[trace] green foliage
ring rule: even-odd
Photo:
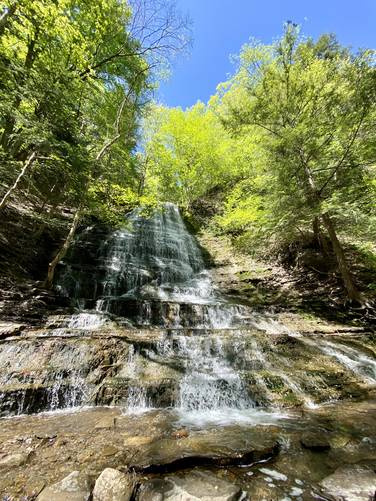
[[[349,296],[352,300],[361,301],[354,285],[339,238],[351,235],[365,241],[375,237],[376,208],[375,173],[376,147],[375,127],[376,111],[376,78],[375,51],[365,50],[355,53],[340,46],[333,35],[325,35],[316,41],[302,37],[297,26],[287,23],[283,36],[272,44],[266,45],[253,41],[242,48],[236,73],[229,81],[221,84],[207,106],[199,103],[187,110],[155,108],[146,126],[145,156],[148,161],[147,187],[165,199],[174,201],[186,208],[191,207],[194,201],[219,187],[225,197],[223,211],[215,218],[216,230],[231,234],[238,244],[249,251],[268,245],[270,250],[286,242],[290,242],[313,230],[318,245],[323,245],[323,231],[327,231]]]
[[[161,107],[153,107],[144,125],[146,141],[144,157],[147,164],[146,181],[146,188],[149,192],[157,193],[162,200],[173,201],[185,208],[189,207],[192,202],[218,184],[226,182],[229,173],[232,169],[233,156],[232,151],[234,144],[211,109],[198,102],[196,105],[185,111],[179,108],[168,109]]]
[[[148,211],[158,206],[158,200],[150,196],[140,195],[129,187],[123,187],[119,185],[101,181],[102,182],[95,182],[91,184],[88,193],[88,205],[90,213],[98,219],[113,226],[124,225],[124,214],[141,205],[144,211]]]
[[[132,189],[134,170],[133,152],[137,139],[137,129],[143,97],[151,85],[149,63],[142,53],[141,42],[131,34],[132,12],[126,0],[101,0],[94,2],[79,0],[63,0],[56,2],[45,0],[16,0],[1,9],[3,23],[0,27],[0,171],[4,191],[13,183],[30,152],[37,151],[37,160],[20,184],[21,192],[37,205],[42,204],[93,205],[90,186],[103,180],[107,184]],[[116,199],[117,192],[106,189],[106,193]]]
[[[372,184],[372,165],[375,159],[375,143],[374,128],[376,93],[376,77],[373,63],[375,54],[366,50],[356,56],[341,48],[333,37],[323,37],[316,43],[300,38],[298,29],[289,24],[281,40],[270,46],[256,44],[245,46],[241,53],[239,71],[221,94],[221,106],[222,120],[230,130],[248,134],[250,127],[257,127],[264,130],[266,134],[262,145],[267,155],[267,166],[274,179],[279,193],[274,211],[291,226],[297,221],[297,214],[303,223],[324,212],[328,211],[337,218],[346,220],[352,211],[371,209],[370,204],[374,191]],[[313,197],[312,184],[317,195]]]

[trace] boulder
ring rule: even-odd
[[[136,501],[233,501],[237,501],[242,497],[242,492],[239,487],[219,478],[212,473],[207,471],[193,471],[183,476],[172,476],[161,479],[153,479],[141,485]]]
[[[376,491],[376,474],[373,468],[367,465],[356,465],[347,465],[339,467],[335,472],[322,480],[320,484],[325,494],[333,497],[333,499],[340,501],[369,501],[375,499]]]
[[[37,498],[37,501],[89,501],[91,494],[91,483],[88,476],[78,471],[75,471],[60,481],[44,489]]]
[[[322,451],[329,450],[331,446],[328,439],[325,434],[318,432],[308,432],[303,434],[300,440],[301,443],[304,448],[319,452]]]
[[[14,454],[7,455],[4,457],[0,458],[0,470],[20,466],[26,463],[29,457],[29,453],[16,453]]]
[[[110,468],[106,468],[101,474],[96,481],[93,493],[93,501],[130,501],[135,485],[134,477],[128,474],[125,474],[115,469]]]
[[[136,450],[132,458],[132,463],[128,465],[134,471],[145,474],[150,473],[170,473],[195,466],[209,467],[214,466],[227,466],[247,464],[271,457],[277,453],[279,448],[276,434],[269,429],[256,427],[245,434],[241,429],[215,430],[202,434],[192,434],[187,437],[183,437],[178,440],[169,438],[163,438],[144,445]]]

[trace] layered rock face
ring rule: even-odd
[[[370,401],[375,389],[376,371],[374,335],[351,328],[326,325],[324,329],[297,329],[280,321],[270,312],[257,312],[247,303],[238,304],[215,286],[204,253],[188,230],[177,208],[170,204],[146,217],[139,210],[129,214],[122,229],[113,231],[96,225],[80,233],[59,272],[56,287],[66,305],[38,327],[26,324],[0,325],[0,466],[0,492],[5,499],[150,500],[233,500],[340,499],[368,499],[375,484],[376,439],[375,434],[375,404]],[[355,487],[343,480],[346,475],[354,479]],[[309,326],[300,318],[300,325]]]
[[[0,344],[0,414],[4,416],[91,405],[120,405],[127,411],[136,412],[153,408],[174,408],[188,423],[209,420],[255,419],[255,411],[304,405],[310,407],[326,401],[364,396],[374,387],[376,372],[372,338],[363,336],[361,342],[356,335],[304,337],[278,323],[271,314],[256,313],[249,306],[236,304],[224,297],[213,284],[202,250],[186,227],[177,207],[169,204],[147,217],[137,210],[128,215],[123,229],[113,231],[100,227],[89,227],[79,235],[59,273],[56,288],[78,311],[72,314],[50,316],[48,322],[40,328],[9,331]]]

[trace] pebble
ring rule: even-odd
[[[266,475],[268,475],[274,479],[277,480],[283,481],[287,481],[288,477],[286,475],[279,472],[278,471],[267,468],[260,468],[259,471],[260,471]]]
[[[297,488],[298,487],[293,487],[290,492],[290,496],[297,497],[304,493],[303,489]]]

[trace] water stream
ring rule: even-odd
[[[371,384],[376,382],[376,363],[370,356],[347,344],[322,339],[315,341],[296,335],[275,320],[271,314],[261,314],[227,299],[214,286],[204,253],[186,226],[177,207],[167,203],[163,208],[146,217],[138,209],[128,215],[124,228],[114,231],[96,227],[87,228],[77,239],[61,268],[56,286],[59,292],[80,309],[68,318],[50,320],[45,331],[38,332],[38,339],[46,338],[45,343],[28,340],[0,345],[0,409],[3,415],[75,407],[86,404],[120,404],[128,413],[141,413],[160,406],[173,408],[182,423],[190,423],[269,420],[269,411],[279,414],[279,404],[294,398],[313,409],[324,399],[320,396],[332,383],[321,374],[294,367],[296,355],[280,352],[279,344],[274,346],[273,337],[286,336],[285,344],[293,350],[300,346],[300,357],[310,350],[328,357],[338,365]],[[334,389],[330,398],[340,398]]]

